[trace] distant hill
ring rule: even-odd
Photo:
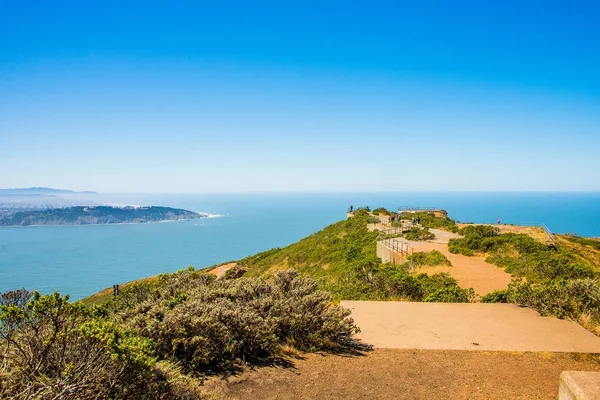
[[[78,192],[71,190],[58,189],[42,187],[31,187],[29,188],[18,188],[0,189],[0,195],[12,195],[16,194],[25,195],[46,195],[69,194],[99,194],[93,191],[88,191]]]
[[[81,206],[30,211],[21,211],[4,215],[0,214],[0,227],[21,226],[56,225],[85,225],[127,223],[141,223],[193,219],[207,217],[207,215],[186,210],[159,206],[141,207]]]

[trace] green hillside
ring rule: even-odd
[[[331,292],[336,299],[360,300],[402,300],[425,301],[466,302],[472,297],[472,291],[461,289],[453,278],[446,274],[438,274],[430,276],[423,274],[415,276],[408,273],[408,265],[399,265],[383,264],[376,254],[376,244],[379,233],[375,231],[368,232],[367,223],[370,217],[366,211],[361,210],[348,219],[331,225],[291,245],[281,249],[274,249],[240,260],[238,266],[246,271],[245,277],[267,276],[281,270],[294,269],[319,281],[323,288]]]

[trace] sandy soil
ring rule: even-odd
[[[559,374],[565,370],[600,371],[600,362],[594,356],[560,353],[517,353],[473,351],[377,349],[362,355],[352,356],[307,354],[282,365],[258,368],[225,379],[215,378],[206,383],[205,389],[219,393],[229,399],[489,399],[556,399],[558,392]]]
[[[438,250],[450,260],[452,267],[443,266],[431,267],[427,266],[418,268],[416,272],[421,273],[433,274],[440,272],[448,272],[457,280],[459,285],[464,288],[473,288],[477,294],[484,295],[495,290],[499,290],[506,289],[511,280],[511,276],[502,269],[486,262],[484,257],[476,256],[470,257],[458,254],[453,254],[448,251],[448,244],[449,239],[460,236],[455,234],[440,230],[434,229],[430,229],[436,236],[435,240],[426,242],[422,241],[408,241],[402,238],[395,239],[393,240],[407,242],[416,252],[421,252],[434,250]]]
[[[341,304],[352,311],[352,317],[361,330],[356,337],[365,343],[379,348],[417,349],[472,350],[534,351],[600,353],[600,338],[585,329],[573,321],[541,316],[533,309],[519,307],[512,304],[460,303],[426,303],[410,302],[342,301]]]
[[[211,274],[216,275],[217,278],[222,278],[228,270],[237,266],[237,263],[233,262],[232,263],[224,264],[217,267],[216,267],[208,272]]]

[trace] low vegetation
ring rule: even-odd
[[[381,207],[379,208],[377,208],[372,211],[372,214],[377,215],[381,215],[388,216],[392,214],[385,208]]]
[[[231,368],[242,362],[250,363],[267,359],[286,345],[305,351],[338,350],[350,345],[351,337],[357,330],[347,310],[334,304],[330,294],[318,289],[318,283],[293,271],[278,272],[270,281],[262,278],[226,280],[216,280],[210,275],[190,269],[169,275],[161,275],[158,280],[131,285],[103,305],[87,308],[80,303],[72,303],[57,293],[47,296],[23,291],[3,294],[0,309],[0,345],[3,350],[0,357],[0,396],[16,398],[58,398],[169,399],[198,398],[198,381],[190,379],[207,373]]]
[[[574,243],[576,243],[584,246],[588,246],[598,251],[600,251],[600,239],[586,238],[578,236],[572,235],[564,235],[563,237],[568,240]]]
[[[440,252],[436,250],[433,250],[429,252],[419,252],[415,253],[408,257],[408,261],[413,263],[417,266],[451,266],[451,263],[445,255]]]
[[[452,232],[457,232],[459,229],[454,220],[451,219],[446,216],[439,216],[432,212],[404,212],[400,214],[401,220],[410,220],[419,218],[421,226],[426,228],[441,229]],[[400,221],[395,224],[399,225]]]
[[[430,232],[428,228],[422,228],[415,226],[410,228],[410,229],[405,235],[405,239],[413,241],[422,241],[431,240],[435,239],[435,235],[431,232]]]
[[[366,227],[369,215],[366,211],[357,211],[353,217],[329,226],[325,229],[283,249],[274,249],[237,262],[247,270],[246,276],[266,276],[278,270],[292,268],[319,281],[324,289],[332,293],[334,299],[361,300],[391,300],[436,301],[465,302],[472,299],[471,292],[460,288],[455,280],[447,274],[428,275],[424,274],[415,277],[409,273],[409,263],[402,265],[383,264],[376,254],[376,245],[379,235],[377,231],[369,232]]]
[[[581,248],[572,247],[552,247],[538,241],[526,234],[507,233],[500,235],[496,227],[486,226],[467,226],[458,232],[465,237],[449,241],[449,250],[453,253],[458,253],[466,255],[483,254],[487,255],[487,261],[503,268],[515,278],[507,290],[490,293],[482,298],[482,302],[510,302],[534,308],[543,314],[552,314],[561,318],[568,317],[577,321],[589,329],[600,335],[600,280],[593,262],[589,262]],[[571,241],[586,246],[595,246],[594,241],[573,237]]]

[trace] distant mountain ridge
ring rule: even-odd
[[[50,188],[44,187],[31,187],[29,188],[14,188],[0,189],[0,195],[7,194],[5,195],[18,194],[32,194],[45,195],[68,194],[98,194],[97,192],[91,191],[83,191],[79,192],[71,190],[59,189]]]
[[[126,223],[140,223],[194,219],[208,217],[208,215],[186,210],[159,206],[138,207],[128,206],[123,207],[101,206],[77,206],[71,207],[9,213],[5,215],[0,214],[0,227],[49,225],[53,226],[91,225],[96,225]]]

